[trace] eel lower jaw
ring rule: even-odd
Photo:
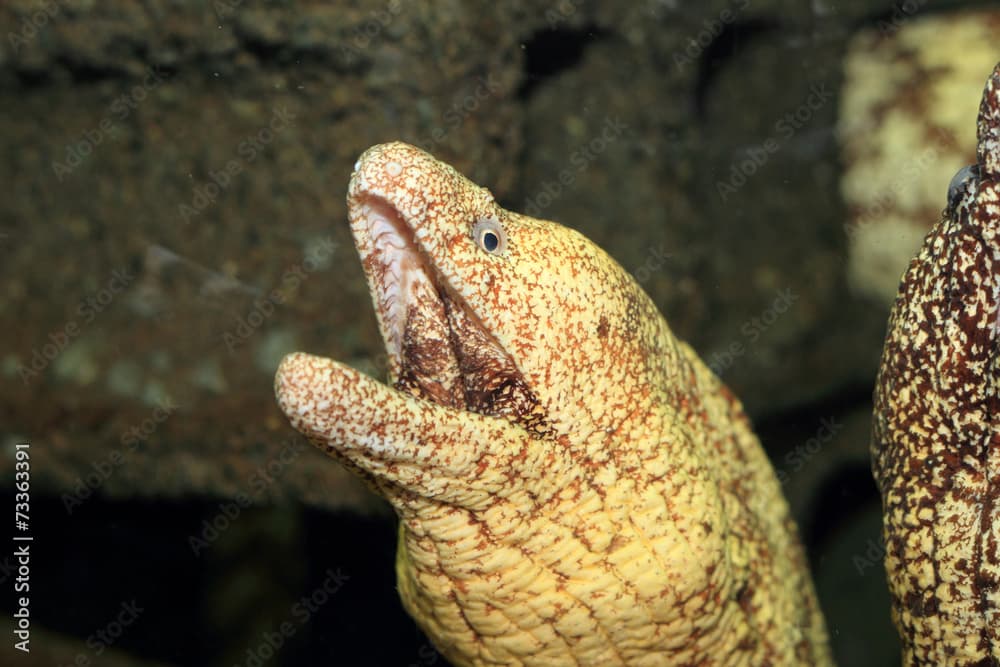
[[[285,356],[275,376],[275,392],[279,406],[293,427],[325,452],[357,471],[404,513],[414,502],[445,503],[475,509],[487,507],[492,497],[504,493],[506,478],[496,471],[509,470],[533,438],[516,423],[441,405],[395,389],[338,361],[298,352]]]

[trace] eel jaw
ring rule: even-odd
[[[542,436],[548,432],[544,410],[515,362],[439,268],[433,254],[449,247],[448,240],[463,236],[459,226],[469,223],[436,213],[427,206],[413,207],[414,194],[405,185],[405,166],[418,171],[424,158],[436,163],[431,157],[403,144],[390,144],[369,149],[358,162],[348,190],[349,220],[368,284],[388,359],[389,381],[396,389],[450,408],[508,419]],[[477,260],[471,237],[467,235],[471,262]],[[416,208],[420,213],[403,213]]]
[[[458,363],[458,353],[453,344],[447,309],[455,307],[445,283],[415,240],[412,228],[387,200],[360,192],[350,200],[350,222],[369,286],[388,360],[390,383],[397,389],[455,408],[465,409]]]
[[[475,247],[453,247],[472,242],[467,226],[470,220],[453,201],[454,188],[469,186],[447,180],[461,177],[418,149],[402,144],[388,144],[371,148],[359,161],[349,187],[349,218],[387,350],[391,384],[385,384],[336,361],[302,353],[289,354],[281,363],[274,379],[277,402],[293,426],[324,451],[366,479],[404,514],[418,503],[445,503],[473,509],[488,507],[491,499],[511,492],[510,479],[544,467],[534,463],[547,450],[547,422],[541,406],[515,363],[458,293],[464,274],[443,276],[437,256],[450,265],[478,267]],[[450,201],[445,214],[419,197],[437,186],[436,201]]]

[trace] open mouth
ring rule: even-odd
[[[351,225],[358,243],[388,357],[390,380],[396,388],[450,407],[465,408],[458,360],[460,351],[455,348],[448,313],[449,298],[438,275],[417,244],[412,230],[386,200],[368,196],[360,198],[351,213]]]
[[[512,420],[536,432],[545,432],[545,418],[539,402],[526,383],[515,362],[448,282],[419,241],[416,231],[419,221],[409,220],[386,199],[366,192],[352,192],[350,203],[350,223],[368,282],[388,357],[390,381],[395,388],[442,405]]]

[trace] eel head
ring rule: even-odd
[[[388,359],[389,385],[383,385],[337,362],[300,353],[286,357],[276,376],[278,402],[295,427],[358,472],[401,510],[430,501],[483,507],[492,495],[527,490],[540,497],[559,491],[551,477],[564,472],[563,483],[585,465],[602,466],[617,455],[613,444],[656,419],[653,387],[665,386],[662,375],[684,370],[670,350],[666,325],[649,299],[621,267],[582,235],[559,225],[508,212],[496,203],[491,193],[419,149],[399,142],[369,148],[356,164],[348,195],[350,225],[369,285]]]

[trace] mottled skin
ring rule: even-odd
[[[351,224],[388,352],[391,387],[333,361],[296,352],[284,360],[275,379],[278,402],[296,429],[361,475],[394,506],[401,520],[396,574],[403,604],[454,665],[830,665],[826,635],[800,546],[778,483],[739,403],[687,346],[674,337],[650,299],[620,266],[587,239],[566,227],[506,211],[483,189],[415,147],[394,143],[373,147],[360,158],[348,189]]]
[[[904,665],[1000,666],[1000,395],[1000,363],[998,331],[1000,296],[1000,65],[988,81],[979,113],[977,165],[960,173],[950,188],[947,209],[904,275],[892,313],[876,389],[873,446],[874,472],[883,497],[886,565],[893,602],[893,615],[904,645]]]

